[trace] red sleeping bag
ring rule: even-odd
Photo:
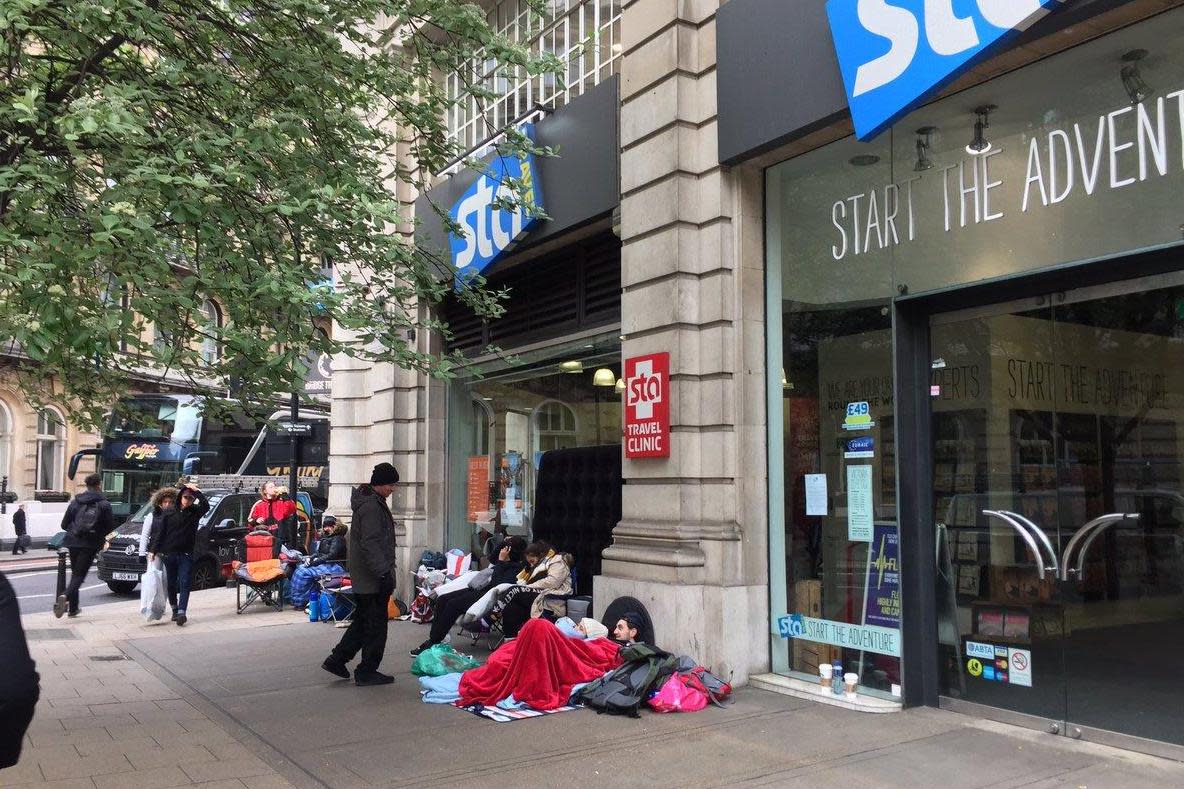
[[[543,619],[531,619],[523,626],[517,638],[493,652],[485,665],[462,674],[459,690],[461,706],[477,703],[492,705],[510,696],[534,709],[546,711],[567,705],[573,685],[596,679],[620,664],[619,644],[607,639],[581,640],[564,636],[553,623]]]

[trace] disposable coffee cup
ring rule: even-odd
[[[845,688],[846,694],[854,695],[858,686],[859,676],[857,673],[847,673],[844,676]]]
[[[833,673],[833,666],[827,662],[819,666],[820,678],[828,681],[832,679]]]

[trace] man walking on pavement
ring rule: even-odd
[[[357,486],[352,495],[351,504],[353,515],[348,538],[348,554],[356,608],[352,621],[338,644],[322,664],[322,668],[344,679],[351,677],[346,664],[361,651],[362,657],[354,672],[355,683],[360,686],[380,685],[392,683],[395,677],[377,671],[383,657],[387,635],[387,602],[395,588],[394,574],[395,555],[394,520],[386,501],[392,493],[400,476],[391,463],[381,463],[374,467],[369,484]]]
[[[175,506],[164,510],[159,516],[155,516],[147,548],[149,565],[153,562],[158,553],[162,556],[166,572],[169,602],[172,609],[172,621],[182,627],[187,621],[187,611],[197,530],[200,520],[210,509],[209,502],[201,491],[193,484],[185,484],[178,487],[178,500]]]
[[[71,501],[62,520],[61,527],[67,533],[62,545],[69,550],[71,577],[65,594],[59,595],[54,606],[54,615],[60,619],[66,612],[71,618],[80,614],[79,591],[106,537],[114,528],[114,516],[110,504],[101,490],[102,477],[98,474],[89,474],[85,479],[86,490]]]
[[[27,532],[27,523],[25,509],[25,505],[21,504],[14,513],[12,521],[16,537],[13,548],[12,554],[27,553],[28,549],[24,544],[22,538],[26,536]]]

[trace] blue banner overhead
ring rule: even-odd
[[[856,134],[860,140],[869,140],[939,90],[1005,45],[1010,39],[1062,4],[1062,0],[873,0],[827,0],[827,12]]]
[[[480,174],[449,210],[450,217],[461,226],[462,234],[449,234],[452,261],[458,283],[475,274],[479,274],[513,246],[519,238],[540,220],[532,214],[532,207],[541,210],[543,206],[540,183],[533,154],[525,157],[496,156],[484,166]],[[534,140],[533,125],[527,124],[521,131]],[[516,204],[513,211],[506,208],[506,204]]]

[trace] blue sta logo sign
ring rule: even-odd
[[[538,218],[530,215],[532,206],[542,210],[542,197],[534,157],[530,155],[524,158],[497,156],[485,166],[476,180],[450,209],[450,216],[462,229],[461,234],[450,233],[451,256],[458,283],[467,277],[481,272],[508,250],[523,234],[537,223]],[[499,203],[517,204],[516,211],[494,206]],[[533,140],[533,127],[529,124],[521,130]],[[516,183],[521,186],[521,192],[514,187]]]
[[[1064,0],[873,0],[827,0],[827,13],[858,139],[868,140],[982,59],[989,56]]]

